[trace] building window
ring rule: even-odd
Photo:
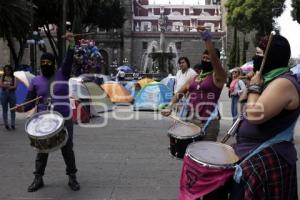
[[[147,50],[148,44],[148,42],[142,42],[142,46],[143,50]]]
[[[177,50],[181,50],[181,42],[176,42],[175,45]]]

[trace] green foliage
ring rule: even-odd
[[[124,8],[120,6],[120,1],[118,0],[109,0],[111,1],[105,0],[93,0],[92,4],[89,8],[89,14],[83,18],[83,23],[87,24],[90,23],[96,25],[101,28],[105,29],[120,28],[122,27],[125,20],[124,17],[125,13],[125,9]]]
[[[292,10],[291,14],[294,20],[296,20],[299,24],[300,22],[300,0],[292,0],[292,6],[293,10]]]
[[[26,0],[0,0],[0,37],[2,37],[6,40],[11,53],[12,57],[14,61],[14,65],[17,66],[22,58],[24,52],[24,48],[28,34],[30,31],[30,18],[27,16],[30,16],[30,6]],[[16,48],[14,41],[14,37],[19,42],[19,48]]]
[[[121,28],[123,24],[125,11],[121,6],[119,0],[68,0],[67,11],[67,20],[73,23],[81,24],[82,28],[86,26],[97,26],[100,28],[108,29],[115,28]],[[36,27],[41,27],[47,24],[54,24],[58,25],[60,19],[61,13],[61,5],[60,0],[34,0],[34,4],[37,6],[36,13],[34,18]]]
[[[30,16],[30,8],[26,0],[0,0],[0,36],[5,38],[14,37],[18,39],[18,40],[26,38],[28,33],[30,29],[30,21],[28,16]]]
[[[269,1],[263,0],[228,0],[225,6],[227,7],[228,13],[226,20],[227,24],[231,25],[235,27],[239,30],[243,32],[247,32],[252,30],[256,30],[259,35],[266,35],[270,33],[274,29],[275,25],[274,18],[280,16],[285,8],[284,4],[285,0],[267,0]]]

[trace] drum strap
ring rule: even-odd
[[[278,134],[274,137],[268,140],[263,143],[249,154],[239,165],[236,165],[236,167],[234,177],[235,182],[239,184],[240,182],[241,176],[242,178],[243,172],[241,166],[242,163],[250,158],[254,155],[258,153],[264,149],[278,143],[286,141],[287,142],[291,142],[293,139],[294,132],[294,128],[296,124],[296,120],[292,125],[283,131]]]
[[[203,130],[202,130],[204,134],[205,135],[206,135],[206,131],[208,127],[213,120],[218,118],[219,111],[218,110],[218,106],[216,106],[214,110],[211,114],[208,119],[205,123],[203,127]]]
[[[46,101],[47,102],[43,102],[47,105],[47,110],[51,110],[52,109],[51,104],[52,106],[52,99],[51,95],[52,97],[51,93],[52,95],[51,90],[51,86],[54,81],[55,75],[53,76],[49,79],[48,80],[48,97]],[[53,92],[54,94],[54,91]]]

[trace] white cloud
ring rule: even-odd
[[[299,59],[300,55],[300,36],[299,38],[300,30],[300,24],[299,24],[295,21],[292,20],[291,11],[292,9],[291,4],[291,0],[287,0],[285,3],[286,7],[285,11],[283,13],[277,20],[278,23],[281,29],[281,35],[282,35],[288,39],[291,46],[292,56],[292,57],[296,58],[297,56]]]

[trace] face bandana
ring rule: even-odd
[[[202,59],[201,65],[203,73],[211,72],[213,69],[211,62],[203,61]]]
[[[252,58],[253,60],[253,62],[254,72],[259,71],[261,65],[263,60],[263,56],[256,55]]]
[[[52,65],[41,65],[41,69],[43,76],[47,77],[48,78],[49,78],[54,75],[55,71],[55,67]]]

